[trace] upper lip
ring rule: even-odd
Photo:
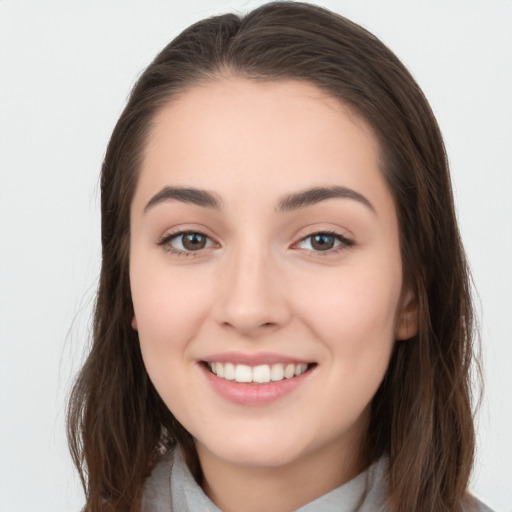
[[[308,364],[313,362],[304,359],[271,352],[250,353],[232,352],[224,352],[220,353],[208,355],[201,360],[208,363],[220,362],[225,363],[242,364],[250,366],[256,366],[266,364]]]

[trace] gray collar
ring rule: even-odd
[[[194,479],[185,463],[181,452],[177,449],[174,456],[163,460],[157,465],[146,483],[143,504],[142,512],[222,512],[219,508],[209,499]],[[387,458],[382,458],[352,480],[300,508],[295,512],[338,512],[342,510],[346,512],[375,512],[384,509],[385,483],[385,473],[387,465]]]

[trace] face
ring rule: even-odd
[[[328,454],[358,450],[367,420],[368,406],[385,373],[395,339],[412,336],[415,324],[410,312],[412,302],[403,284],[397,220],[393,199],[379,169],[378,143],[367,125],[337,101],[311,85],[299,82],[257,83],[238,78],[225,78],[186,91],[160,111],[152,127],[131,209],[130,277],[134,309],[133,327],[138,330],[145,365],[155,387],[170,410],[196,440],[201,461],[207,457],[228,463],[272,468]]]

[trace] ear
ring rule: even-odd
[[[406,340],[411,338],[418,333],[419,323],[418,301],[416,296],[412,290],[409,287],[403,291],[398,310],[395,331],[395,338],[398,340]]]
[[[138,331],[138,327],[136,318],[135,313],[132,318],[131,324],[132,328],[136,331]]]

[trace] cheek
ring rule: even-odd
[[[332,409],[332,403],[337,403],[341,406],[333,413],[337,418],[333,424],[355,421],[373,398],[386,372],[394,343],[395,317],[401,290],[401,268],[391,259],[389,264],[385,265],[376,261],[372,265],[352,266],[340,269],[325,278],[312,280],[303,290],[309,288],[309,293],[302,293],[302,299],[297,299],[304,304],[301,314],[318,343],[322,345],[325,356],[323,362],[329,367],[328,378],[324,388],[331,390],[317,399],[326,410]]]
[[[191,342],[196,336],[207,313],[206,294],[201,293],[200,281],[194,279],[185,272],[174,272],[164,265],[146,265],[137,267],[137,260],[134,258],[131,270],[131,281],[132,297],[138,328],[138,334],[144,365],[153,384],[168,408],[180,418],[184,411],[190,411],[189,395],[197,384],[193,379],[190,371],[194,363],[190,350]]]
[[[384,273],[366,272],[357,272],[355,270],[341,277],[331,277],[326,292],[315,288],[316,293],[303,294],[304,309],[302,314],[315,338],[323,346],[325,358],[323,362],[329,369],[324,388],[326,392],[317,398],[319,407],[325,410],[331,410],[334,418],[332,422],[333,428],[356,422],[374,396],[387,370],[394,342],[394,329],[396,308],[400,297],[401,279],[392,278]],[[333,409],[333,402],[340,406]]]
[[[207,296],[201,288],[201,275],[191,276],[185,271],[177,272],[171,268],[156,264],[137,265],[138,261],[135,257],[132,262],[131,273],[131,285],[132,297],[142,352],[149,371],[153,358],[156,364],[163,359],[168,359],[167,364],[171,363],[186,356],[186,351],[189,341],[194,338],[208,310]]]
[[[390,274],[374,272],[362,272],[350,268],[345,272],[328,276],[322,281],[317,278],[302,289],[309,289],[308,293],[299,292],[302,298],[296,301],[303,304],[303,314],[313,329],[335,345],[349,350],[358,351],[363,345],[377,343],[393,338],[396,310],[400,296],[401,279],[390,278]]]
[[[176,332],[176,325],[183,324],[188,324],[187,319],[199,314],[204,304],[204,283],[203,276],[174,268],[168,265],[159,258],[139,258],[136,254],[132,257],[130,271],[130,283],[135,314],[139,328],[139,336],[148,333],[158,334],[159,332],[172,331]]]

